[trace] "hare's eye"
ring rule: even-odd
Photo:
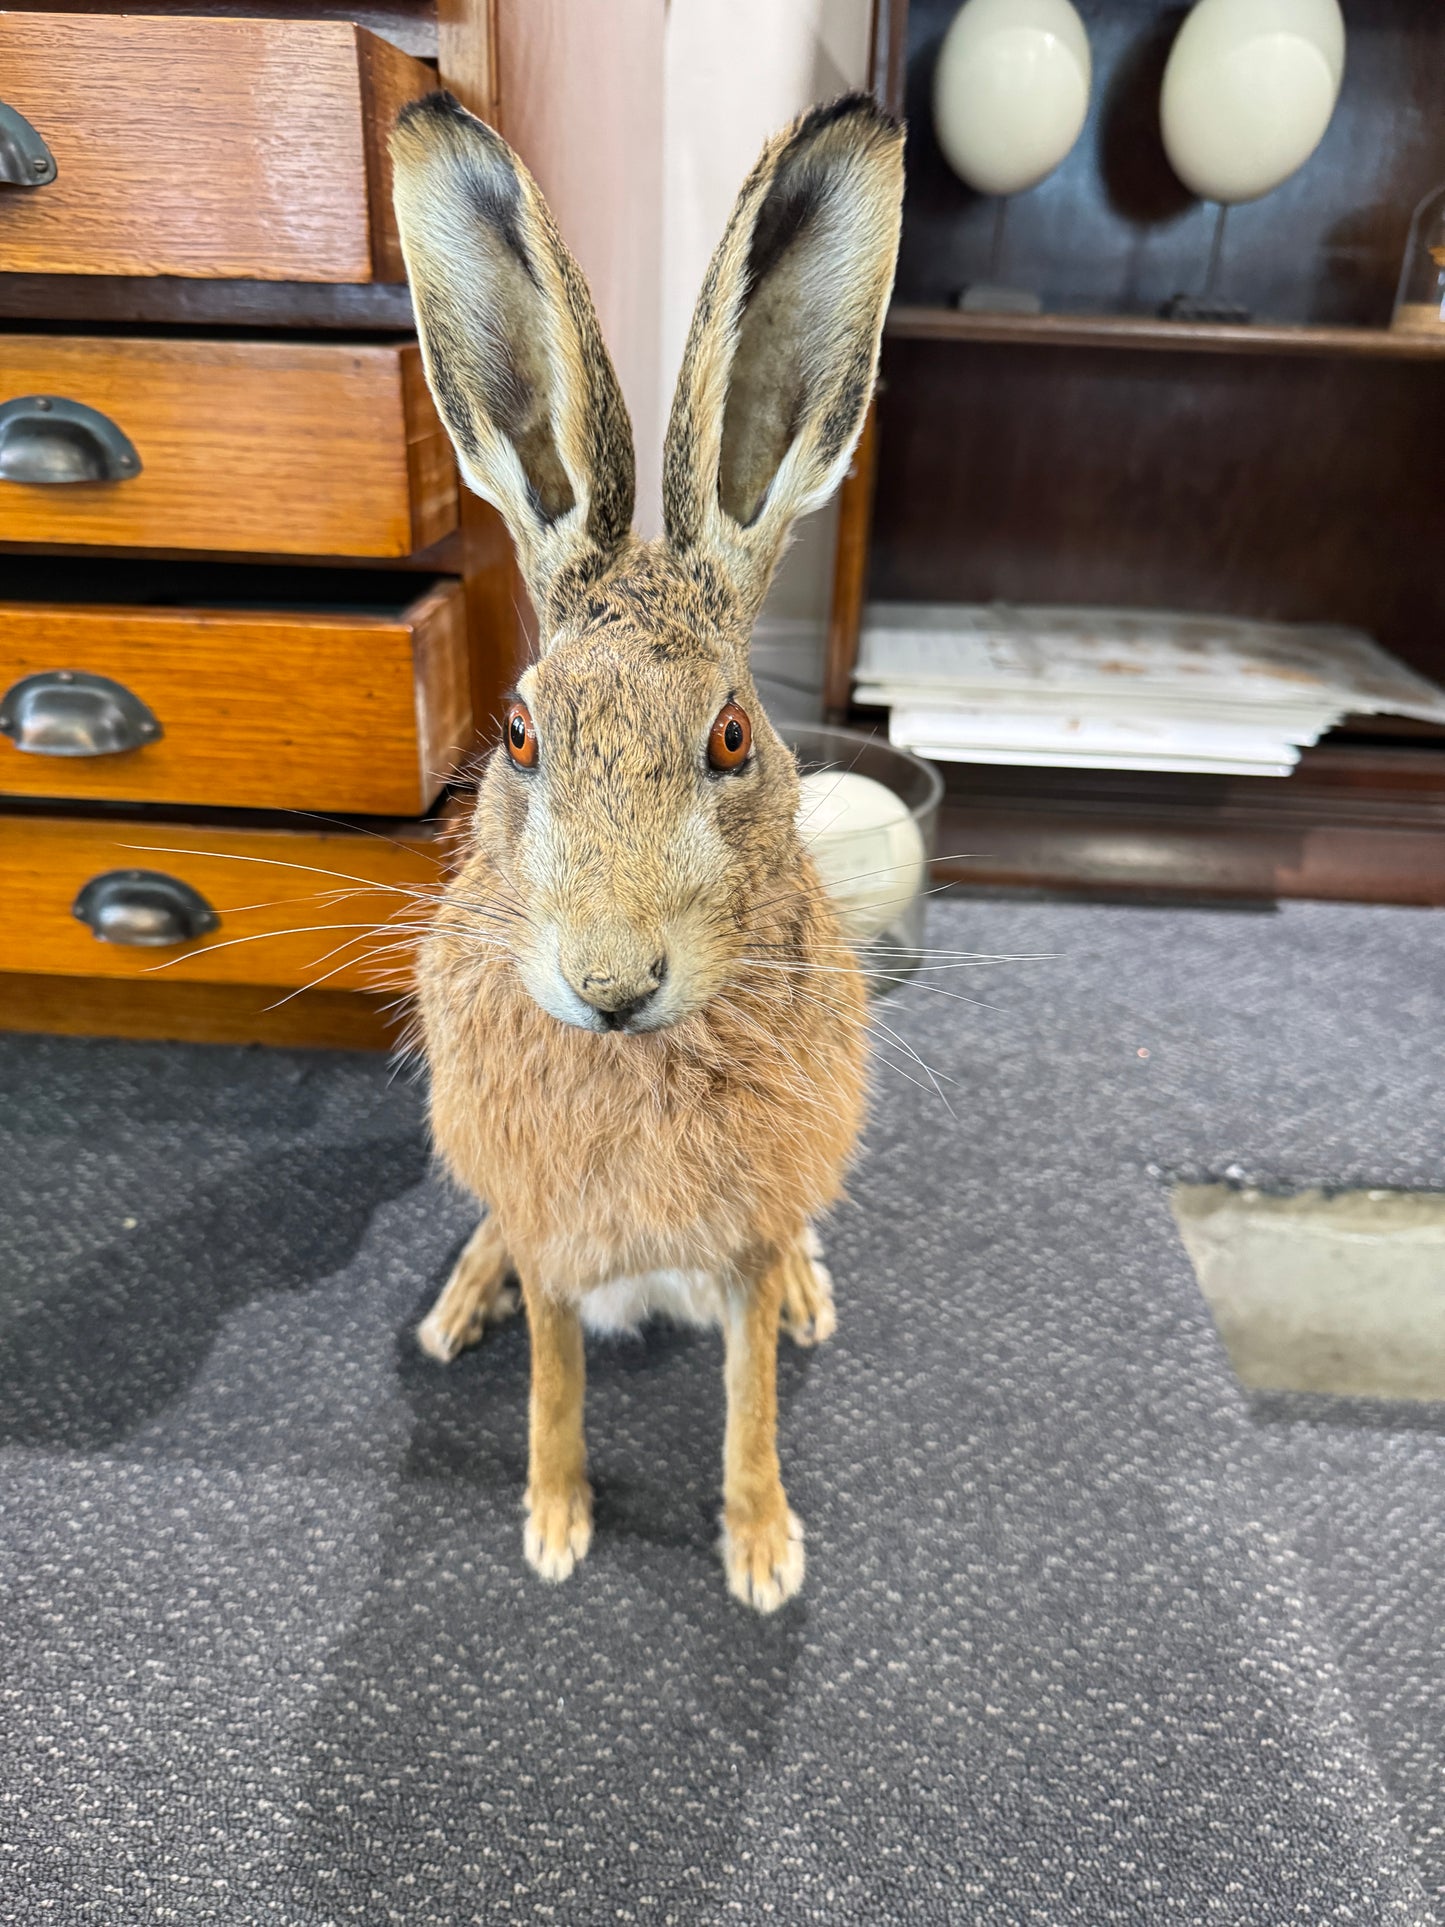
[[[504,733],[507,750],[513,763],[522,768],[532,768],[537,761],[538,747],[535,725],[527,706],[519,700],[514,700],[508,707],[505,720]]]
[[[729,702],[720,710],[711,727],[708,742],[709,763],[716,770],[730,771],[738,769],[746,760],[752,743],[751,725],[747,714],[735,703]]]

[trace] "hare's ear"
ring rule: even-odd
[[[582,274],[562,241],[534,180],[502,139],[447,94],[436,93],[404,109],[392,138],[396,208],[429,385],[470,487],[498,508],[513,535],[523,573],[546,628],[561,603],[605,570],[628,534],[633,506],[635,464],[629,419]]]
[[[863,94],[809,112],[768,144],[740,196],[704,283],[686,345],[664,455],[664,525],[672,549],[720,563],[746,610],[756,611],[793,518],[821,504],[841,480],[863,424],[874,383],[881,331],[898,248],[903,180],[903,129]]]

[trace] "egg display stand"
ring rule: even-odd
[[[1220,297],[1216,292],[1222,260],[1229,208],[1228,203],[1218,203],[1217,207],[1203,292],[1196,295],[1178,293],[1160,307],[1161,318],[1172,321],[1200,323],[1248,324],[1252,318],[1248,309]]]
[[[1043,313],[1043,300],[1036,292],[1006,285],[1001,278],[1009,199],[1004,195],[995,198],[995,216],[993,225],[987,281],[966,284],[956,296],[954,304],[960,312],[1026,315],[1037,315]]]

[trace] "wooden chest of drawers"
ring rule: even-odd
[[[53,274],[214,276],[310,282],[401,281],[404,275],[392,212],[387,135],[399,106],[436,86],[436,72],[378,36],[339,20],[209,18],[13,12],[0,15],[0,95],[36,129],[55,159],[55,181],[0,204],[0,254],[8,271]]]
[[[61,337],[9,334],[0,343],[0,541],[126,546],[299,555],[403,557],[438,542],[457,525],[457,478],[448,443],[429,399],[416,346],[262,340],[220,341],[148,337]],[[114,426],[134,453],[131,467],[106,474],[105,428],[93,415]],[[79,479],[51,481],[56,462],[68,462]],[[89,412],[77,422],[69,403]]]
[[[463,497],[405,317],[385,139],[399,105],[436,85],[437,14],[429,0],[367,5],[365,24],[274,7],[274,18],[67,10],[0,13],[0,87],[12,155],[0,191],[0,282],[9,278],[0,351],[0,1023],[168,1035],[356,1043],[385,1037],[382,1006],[406,977],[408,947],[438,885],[460,807],[446,789],[476,754],[521,647],[510,553],[489,510]],[[488,0],[442,0],[451,82],[480,113],[492,112]],[[76,276],[95,288],[94,318],[77,323]]]
[[[0,792],[18,796],[390,815],[428,810],[469,752],[472,734],[463,588],[453,580],[420,585],[414,598],[398,609],[251,608],[0,603],[0,743]]]
[[[0,972],[48,972],[75,978],[173,978],[178,981],[367,989],[392,992],[406,987],[408,939],[426,913],[441,876],[440,845],[427,828],[392,825],[380,840],[339,832],[167,823],[118,815],[102,819],[16,814],[0,817],[0,886],[8,911],[0,926]]]

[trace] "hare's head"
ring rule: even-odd
[[[512,945],[531,995],[558,1019],[591,1030],[653,1030],[692,1013],[722,989],[761,909],[797,883],[797,769],[763,713],[747,664],[751,629],[793,519],[824,501],[842,477],[866,415],[899,234],[902,131],[862,95],[811,112],[769,144],[745,185],[703,285],[686,348],[664,451],[664,536],[646,545],[631,532],[635,467],[629,420],[586,286],[529,174],[498,135],[442,94],[405,109],[394,140],[397,208],[429,381],[469,485],[502,512],[539,619],[540,657],[523,673],[482,786],[476,828],[503,873],[521,928]]]

